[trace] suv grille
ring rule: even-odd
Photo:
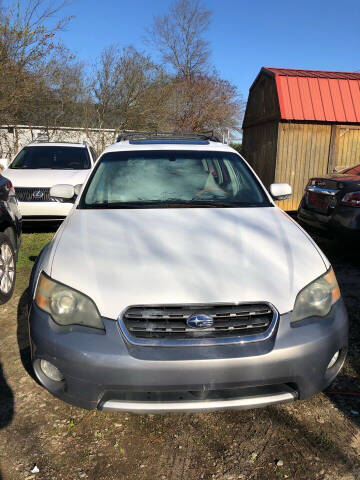
[[[161,339],[180,340],[206,338],[221,339],[239,337],[266,333],[275,318],[275,312],[267,303],[261,304],[230,304],[198,305],[179,305],[137,306],[129,307],[125,312],[122,319],[123,325],[132,337],[143,339]],[[188,327],[187,320],[194,315],[207,315],[213,319],[213,325],[205,328]]]
[[[38,201],[43,202],[47,202],[51,201],[50,198],[50,188],[24,187],[15,187],[15,191],[17,199],[22,202],[36,202]]]

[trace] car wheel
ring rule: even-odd
[[[12,244],[10,239],[4,233],[0,233],[0,304],[7,302],[11,297],[14,289],[16,276],[15,256],[15,252]]]

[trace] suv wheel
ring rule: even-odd
[[[0,233],[0,304],[7,302],[11,297],[14,289],[15,283],[16,274],[15,261],[15,252],[12,244],[10,239],[4,233]]]

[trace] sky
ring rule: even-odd
[[[222,77],[236,85],[243,96],[247,98],[249,88],[262,66],[332,70],[360,71],[360,0],[203,0],[206,7],[213,12],[211,26],[207,35],[212,51],[211,61]],[[121,47],[131,44],[143,51],[150,53],[156,61],[160,59],[143,41],[145,30],[151,24],[153,16],[165,13],[170,5],[171,0],[74,0],[63,14],[75,16],[65,31],[59,34],[61,40],[85,62],[93,63],[104,47],[116,43]],[[3,1],[4,5],[14,0]]]

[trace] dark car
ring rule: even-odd
[[[352,238],[360,235],[360,164],[332,174],[321,177],[315,177],[310,179],[305,189],[305,192],[298,210],[298,218],[300,222],[316,229],[325,231],[331,234],[338,234],[342,237]]]
[[[7,302],[11,297],[14,289],[16,274],[16,270],[15,265],[20,244],[21,232],[21,216],[19,210],[14,188],[11,182],[0,174],[0,304]]]

